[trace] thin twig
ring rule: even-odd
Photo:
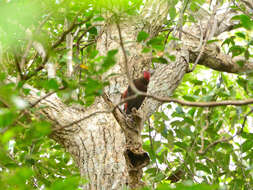
[[[167,34],[165,38],[164,46],[165,44],[166,46],[168,39],[168,38],[170,34],[173,30],[174,29],[170,29]]]
[[[26,47],[23,55],[19,65],[20,65],[21,72],[24,67],[26,59],[29,53],[29,51],[32,45],[33,41],[33,36],[37,35],[41,29],[44,24],[45,24],[52,14],[53,13],[49,13],[39,25],[36,29],[33,35],[30,36]]]
[[[29,39],[23,55],[22,57],[19,66],[20,64],[20,69],[23,70],[23,67],[24,69],[26,59],[29,53],[29,51],[32,45],[32,40],[33,42],[32,37],[29,38],[31,39]]]
[[[91,19],[91,17],[89,17],[85,20],[79,23],[76,23],[77,17],[79,16],[76,16],[76,17],[68,29],[64,31],[59,39],[53,44],[51,48],[54,49],[63,42],[67,34],[70,32],[76,27],[85,23]]]
[[[115,105],[114,106],[112,109],[108,110],[97,111],[90,114],[86,116],[82,117],[82,118],[68,124],[59,128],[55,128],[54,131],[59,130],[57,129],[67,128],[78,123],[82,122],[82,121],[87,119],[98,114],[109,114],[113,112],[114,112],[114,110],[118,108],[118,106],[130,100],[135,99],[138,95],[136,94],[132,96],[131,96],[127,98],[126,98]]]
[[[53,94],[61,90],[65,89],[65,87],[62,87],[57,90],[49,93],[39,99],[33,103],[32,103],[25,109],[23,109],[19,116],[11,123],[18,123],[21,117],[26,113],[27,113],[27,109],[35,107],[38,103],[47,98]],[[11,126],[12,126],[14,125],[10,125],[6,127],[1,130],[0,131],[1,134],[5,133]],[[5,106],[9,108],[10,106],[5,102],[2,100],[1,99],[2,104],[3,102]],[[21,124],[20,122],[19,124]]]
[[[153,143],[153,139],[151,133],[151,126],[150,121],[148,118],[148,122],[149,134],[149,138],[151,151],[153,152],[155,158],[155,162],[157,170],[158,172],[160,170],[157,162],[156,153],[154,149]]]
[[[47,98],[52,95],[61,90],[63,90],[67,87],[62,87],[54,91],[48,93],[44,96],[39,99],[30,105],[30,108],[33,108],[34,107],[43,100]]]
[[[59,40],[56,41],[51,47],[51,49],[54,49],[60,45],[63,41],[68,33],[70,32],[76,27],[83,24],[92,18],[91,17],[91,16],[89,17],[85,20],[79,23],[76,23],[77,17],[79,16],[76,16],[76,17],[69,28],[65,31],[64,31],[59,39]],[[46,62],[47,63],[49,57],[48,53],[45,58],[42,63],[43,64],[41,64],[37,67],[35,71],[30,74],[23,77],[23,80],[28,80],[34,76],[45,67]]]
[[[200,51],[203,45],[204,36],[204,32],[202,26],[201,19],[199,22],[200,35],[200,39],[199,46],[194,50],[195,52]]]
[[[244,119],[241,129],[236,132],[236,134],[235,134],[231,137],[227,138],[223,137],[219,139],[208,145],[206,149],[202,151],[197,152],[202,155],[206,154],[207,151],[211,148],[215,146],[220,143],[225,142],[227,142],[231,140],[235,137],[239,135],[243,132],[246,122],[248,116],[253,113],[253,109],[251,109],[244,117]]]
[[[151,98],[160,102],[169,103],[171,102],[179,104],[183,106],[201,107],[210,107],[225,106],[229,105],[240,106],[244,105],[253,104],[253,98],[245,100],[232,100],[220,101],[200,102],[195,102],[185,101],[173,98],[165,97],[160,97],[156,96],[141,92],[139,95],[141,96],[145,96],[149,98]]]
[[[84,35],[92,28],[96,26],[102,26],[98,24],[94,24],[96,25],[89,26],[88,28],[84,29],[83,33],[78,37],[76,41],[77,41],[76,44],[77,49],[77,53],[79,53],[80,49],[79,45],[80,47],[80,43]],[[95,42],[94,40],[93,42]]]
[[[131,78],[129,69],[128,64],[128,59],[126,53],[125,46],[124,48],[123,40],[121,32],[121,29],[119,25],[118,21],[116,21],[116,24],[118,31],[120,41],[120,45],[123,52],[124,62],[124,64],[126,72],[127,77],[129,84],[129,85],[133,91],[137,94],[141,93],[142,92],[138,90],[133,82],[132,78]]]
[[[249,2],[245,0],[241,0],[242,2],[252,10],[253,10],[253,4],[252,4]]]
[[[176,27],[181,31],[181,30],[183,26],[183,17],[186,10],[189,2],[191,1],[187,0],[183,8],[181,9],[180,16],[178,24],[180,26]],[[179,36],[180,41],[181,40],[182,34],[180,31]]]
[[[112,110],[103,110],[101,111],[97,111],[90,114],[84,117],[83,117],[80,119],[70,123],[71,124],[69,124],[59,127],[54,128],[53,131],[62,130],[62,129],[70,127],[83,121],[84,120],[88,119],[89,118],[98,114],[108,114],[112,113]]]
[[[209,126],[208,114],[209,110],[208,108],[207,111],[205,118],[206,118],[206,125],[202,128],[200,133],[201,139],[201,147],[200,152],[203,152],[204,148],[204,131],[206,131]]]
[[[28,80],[34,76],[38,74],[38,72],[42,70],[45,66],[46,62],[47,63],[49,56],[48,58],[48,54],[46,54],[46,56],[42,63],[31,73],[29,73],[29,74],[24,76],[23,79],[24,80]]]
[[[192,102],[186,101],[170,98],[166,98],[158,97],[144,93],[140,92],[140,94],[136,94],[125,99],[116,104],[113,108],[109,110],[99,111],[95,112],[71,123],[64,126],[62,127],[69,127],[80,122],[89,118],[97,114],[106,114],[111,113],[120,105],[130,100],[134,99],[139,95],[154,99],[161,102],[167,102],[165,103],[172,102],[177,103],[184,106],[199,107],[210,107],[225,106],[230,105],[239,106],[244,105],[253,104],[253,99],[233,101],[233,100],[224,101],[216,102],[215,101],[209,102]]]
[[[191,32],[187,32],[181,29],[178,30],[180,31],[186,35],[190,36],[195,39],[199,40],[200,38],[199,37],[195,35],[190,33]]]
[[[23,75],[21,67],[19,63],[18,58],[15,52],[14,54],[14,58],[17,69],[19,76],[18,80],[23,80],[24,79],[24,75]]]
[[[24,55],[22,57],[20,65],[19,63],[20,68],[19,70],[21,71],[19,71],[21,74],[21,79],[23,80],[27,80],[31,78],[32,77],[38,73],[36,72],[38,72],[44,68],[44,66],[46,63],[48,59],[48,55],[46,54],[44,58],[42,58],[43,60],[42,65],[38,66],[36,70],[31,74],[27,75],[23,75],[22,72],[22,66],[24,63],[28,55],[30,49],[33,42],[33,38],[31,35],[27,45]],[[50,17],[52,14],[53,13],[49,13],[47,16],[40,24],[36,29],[34,34],[33,35],[33,36],[37,34],[38,34],[42,27]]]
[[[94,40],[89,40],[91,41],[87,41],[86,44],[82,44],[82,45],[80,48],[79,46],[80,50],[82,50],[87,47],[97,42]],[[55,51],[55,52],[59,52],[60,51],[66,50],[66,47],[58,47],[60,48],[56,48]],[[76,45],[76,43],[74,44],[73,45],[73,46],[78,48],[77,43]]]
[[[194,71],[203,53],[206,46],[207,42],[212,36],[211,37],[211,32],[212,32],[215,26],[214,19],[215,21],[215,16],[217,11],[218,1],[217,1],[212,14],[210,17],[205,33],[206,34],[205,39],[203,43],[202,42],[203,39],[199,39],[201,40],[200,52],[193,65],[192,69],[189,69],[188,73],[189,72],[190,72]],[[201,25],[201,23],[199,24]],[[200,27],[201,30],[201,26]],[[200,31],[202,32],[202,30]],[[204,34],[200,34],[202,35]],[[209,27],[210,26],[212,27]]]
[[[0,95],[0,102],[7,108],[9,108],[9,104],[3,99],[2,99]]]
[[[234,5],[243,13],[251,17],[252,18],[253,18],[251,13],[250,15],[250,13],[246,10],[245,12],[245,10],[241,8],[241,6],[236,3],[235,0],[233,0]],[[250,4],[246,4],[246,2],[242,0],[242,1],[247,7],[251,7],[251,5]],[[248,3],[248,2],[247,1],[247,3]]]

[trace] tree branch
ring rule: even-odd
[[[215,23],[216,18],[215,17],[217,9],[218,4],[218,0],[215,5],[212,13],[208,22],[209,24],[205,27],[207,27],[205,31],[205,37],[202,30],[201,21],[200,22],[201,35],[200,44],[200,51],[193,65],[192,69],[191,69],[187,72],[191,72],[194,71],[203,53],[206,46],[208,40],[210,40],[213,36],[211,35],[214,35],[214,31],[217,29],[214,27],[217,27]],[[203,40],[204,37],[204,42],[202,42]]]
[[[68,124],[64,126],[53,129],[53,131],[59,130],[63,128],[67,128],[78,123],[82,122],[82,121],[87,119],[98,114],[107,114],[112,113],[117,109],[119,109],[118,106],[130,100],[135,99],[138,95],[136,94],[132,96],[131,96],[127,98],[126,98],[115,105],[113,105],[113,106],[110,110],[106,110],[98,111],[92,113],[86,116],[82,117],[82,118]]]
[[[19,76],[18,80],[23,80],[24,79],[24,75],[23,75],[21,67],[19,63],[18,58],[15,52],[14,54],[14,58],[17,69]]]
[[[31,73],[27,75],[26,74],[23,78],[23,80],[28,80],[34,76],[38,74],[37,73],[43,69],[44,68],[46,63],[47,63],[49,56],[48,58],[48,54],[46,54],[46,56],[42,63]]]
[[[229,105],[240,106],[244,105],[253,104],[253,97],[252,99],[242,100],[232,100],[216,102],[215,101],[207,102],[192,102],[180,100],[172,98],[165,98],[151,95],[144,93],[141,92],[141,94],[136,94],[125,99],[116,104],[113,108],[109,110],[99,111],[92,113],[82,118],[64,126],[61,127],[66,128],[78,123],[91,117],[97,114],[105,114],[112,113],[120,105],[130,100],[134,99],[139,95],[154,99],[161,102],[168,103],[170,102],[177,103],[184,106],[199,107],[210,107],[225,106]],[[61,128],[59,128],[54,129],[57,130]]]
[[[231,100],[221,101],[215,102],[217,101],[203,102],[195,102],[185,101],[173,98],[165,97],[160,97],[156,96],[141,92],[139,95],[148,97],[164,103],[168,103],[173,102],[179,104],[183,106],[201,107],[210,107],[225,106],[229,105],[240,106],[244,105],[253,104],[253,98],[252,98],[245,100]]]
[[[37,35],[41,29],[44,24],[45,24],[52,14],[53,13],[49,13],[43,20],[36,29],[34,33],[35,34],[29,34],[32,33],[28,31],[28,42],[22,57],[19,66],[20,64],[20,71],[22,71],[25,65],[25,62],[27,57],[29,53],[29,51],[33,43],[33,36]]]
[[[51,47],[51,49],[54,49],[60,45],[63,41],[68,33],[70,32],[76,27],[86,22],[92,18],[90,17],[89,17],[85,20],[80,23],[76,23],[77,16],[74,21],[66,31],[64,31],[59,40],[54,43]],[[34,76],[45,67],[45,65],[47,62],[49,58],[49,56],[50,55],[46,54],[45,58],[41,64],[35,69],[35,71],[30,74],[23,77],[23,80],[28,80]]]
[[[76,17],[72,23],[67,30],[64,31],[59,39],[53,44],[51,48],[54,49],[61,44],[64,40],[67,34],[70,32],[76,27],[85,23],[91,19],[91,16],[89,17],[85,20],[79,23],[76,23],[77,17],[79,16],[76,16]]]
[[[208,49],[202,55],[202,56],[199,61],[198,64],[203,65],[212,69],[223,72],[233,73],[237,73],[248,72],[253,70],[253,62],[250,61],[252,60],[246,61],[245,59],[245,62],[243,66],[239,66],[235,61],[244,60],[244,57],[236,57],[232,59],[231,56],[223,54],[224,53],[220,52],[219,48],[217,49],[212,48],[212,50]],[[200,52],[196,52],[189,50],[190,54],[190,62],[195,62],[196,59],[199,53]]]
[[[59,89],[48,93],[47,94],[36,101],[34,103],[30,104],[30,108],[33,108],[34,107],[43,100],[54,94],[59,91],[62,90],[66,89],[66,87],[60,87]]]
[[[116,21],[116,25],[118,30],[119,40],[120,38],[120,44],[123,54],[124,60],[124,64],[126,72],[127,77],[129,84],[129,85],[131,88],[135,93],[139,94],[141,91],[138,90],[133,82],[132,78],[131,77],[128,65],[128,59],[126,53],[126,51],[124,45],[122,36],[120,27],[118,21]]]
[[[215,146],[220,143],[225,142],[227,142],[231,140],[235,137],[241,134],[242,133],[245,126],[246,122],[248,116],[253,113],[253,109],[251,109],[244,117],[244,119],[241,129],[237,131],[237,133],[231,137],[227,138],[222,137],[221,139],[217,140],[210,144],[209,144],[205,150],[200,150],[198,153],[202,155],[206,154],[209,149]]]

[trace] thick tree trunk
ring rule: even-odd
[[[124,157],[125,143],[125,138],[121,128],[114,118],[112,114],[98,114],[87,118],[80,122],[73,122],[87,116],[95,110],[106,110],[110,109],[106,103],[101,103],[103,98],[98,98],[95,104],[87,110],[77,106],[73,107],[68,107],[60,101],[56,95],[52,95],[45,100],[41,100],[38,106],[42,105],[47,107],[40,112],[53,122],[53,129],[51,137],[64,146],[68,152],[70,152],[78,166],[83,177],[89,180],[89,182],[85,187],[85,189],[121,189],[127,184],[127,175],[126,162]],[[35,89],[33,89],[29,98],[31,102],[36,102],[39,98]]]
[[[118,75],[110,78],[110,84],[105,90],[105,95],[96,99],[95,103],[92,106],[85,109],[78,106],[68,107],[59,100],[55,94],[40,101],[37,106],[47,106],[40,112],[53,122],[53,130],[51,137],[64,146],[67,151],[71,153],[79,168],[82,176],[90,181],[83,189],[121,189],[125,186],[129,186],[133,188],[141,186],[142,168],[148,164],[149,158],[142,148],[141,130],[140,119],[137,117],[132,120],[128,118],[117,109],[112,113],[106,113],[92,114],[95,112],[109,110],[118,102],[123,91],[127,86],[126,71],[123,55],[120,44],[118,29],[115,22],[103,28],[100,36],[97,41],[97,48],[101,55],[105,55],[109,49],[119,49],[118,57],[118,63],[106,74],[115,73]],[[148,1],[141,17],[127,17],[119,23],[123,40],[128,57],[128,66],[133,78],[139,77],[143,71],[149,69],[151,59],[146,57],[141,53],[142,45],[136,42],[138,32],[143,29],[149,32],[151,37],[157,34],[159,29],[167,15],[167,1]],[[36,94],[36,90],[35,89],[29,98],[31,102],[35,102],[40,98]],[[149,15],[147,18],[151,23],[146,28],[144,25],[144,14]],[[155,14],[150,18],[150,11]],[[86,118],[81,121],[77,122],[81,118]],[[155,8],[155,12],[151,8]]]

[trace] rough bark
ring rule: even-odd
[[[142,168],[146,166],[149,162],[148,154],[143,151],[142,144],[140,123],[141,119],[138,114],[134,115],[130,118],[117,109],[110,113],[103,113],[103,111],[112,109],[114,106],[112,102],[117,102],[120,98],[120,94],[126,87],[128,82],[126,78],[124,65],[123,52],[119,51],[118,56],[118,62],[104,77],[112,73],[118,74],[110,78],[110,84],[105,90],[105,95],[96,99],[95,103],[90,107],[85,109],[78,106],[70,107],[64,105],[56,95],[52,95],[40,101],[37,107],[46,106],[46,108],[40,110],[39,115],[41,114],[53,122],[53,130],[51,137],[64,146],[67,151],[71,153],[78,166],[83,177],[87,178],[90,182],[83,188],[88,189],[121,189],[127,185],[133,188],[139,187],[143,185],[141,181],[142,173]],[[126,17],[120,21],[120,26],[125,46],[128,56],[128,67],[130,68],[131,76],[135,78],[140,76],[144,70],[149,70],[151,57],[146,57],[141,53],[142,45],[136,42],[138,32],[144,29],[149,32],[151,37],[156,35],[161,27],[162,20],[166,19],[167,11],[166,7],[167,5],[166,1],[147,1],[147,6],[151,6],[156,9],[147,9],[142,16],[132,17]],[[111,23],[105,25],[97,41],[97,48],[101,55],[105,55],[109,49],[121,49],[118,31],[115,23]],[[32,103],[37,101],[42,97],[38,97],[35,89],[27,99]],[[150,10],[157,15],[146,18],[153,22],[149,24],[144,20],[145,14],[150,15]],[[74,122],[86,117],[88,118],[78,122]],[[92,114],[97,111],[101,112],[98,114]]]
[[[102,98],[98,98],[94,105],[88,109],[84,109],[78,106],[69,107],[62,103],[55,94],[42,101],[36,106],[47,106],[36,114],[46,116],[46,118],[52,121],[53,127],[53,131],[50,136],[65,147],[67,151],[71,153],[80,170],[83,177],[90,180],[90,183],[85,186],[84,189],[122,189],[127,182],[127,171],[124,156],[125,142],[125,138],[120,126],[118,124],[112,114],[98,114],[77,123],[72,123],[93,113],[93,110],[109,109],[106,103],[100,103]],[[31,102],[36,102],[40,97],[37,96],[37,92],[34,88],[29,98]]]

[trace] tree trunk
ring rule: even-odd
[[[38,97],[34,88],[28,100],[31,102],[41,101],[36,106],[47,106],[39,112],[46,116],[53,124],[53,130],[51,137],[64,146],[67,151],[71,153],[80,170],[82,176],[90,181],[83,189],[121,189],[126,186],[133,188],[142,186],[141,178],[142,176],[142,168],[146,166],[149,162],[149,156],[142,150],[141,127],[139,119],[132,121],[123,114],[117,109],[111,113],[103,113],[103,111],[109,110],[120,100],[121,92],[126,88],[128,82],[126,78],[124,64],[123,51],[119,51],[117,56],[118,62],[106,75],[113,73],[118,74],[110,78],[110,84],[105,90],[105,95],[96,99],[94,104],[86,109],[78,106],[68,107],[59,100],[56,95],[52,95],[46,98]],[[139,77],[143,71],[149,69],[151,58],[146,56],[141,53],[142,45],[136,42],[137,36],[139,31],[144,30],[148,31],[151,37],[156,35],[167,15],[167,1],[147,1],[146,6],[143,10],[143,16],[139,17],[130,17],[120,21],[120,29],[128,56],[128,66],[133,78]],[[105,55],[109,49],[121,49],[118,30],[116,24],[105,25],[97,41],[97,48],[101,55]],[[145,15],[149,15],[146,19],[150,22],[149,27],[145,27],[143,23],[143,19]],[[151,18],[149,10],[154,15]],[[92,114],[99,111],[102,113],[97,114]],[[83,121],[78,121],[81,117]]]

